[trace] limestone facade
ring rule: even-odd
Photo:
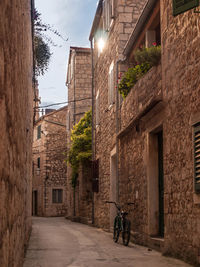
[[[195,189],[194,152],[194,132],[200,121],[200,89],[199,82],[200,54],[198,49],[199,31],[199,15],[191,10],[174,17],[172,10],[172,1],[165,0],[163,1],[147,1],[151,8],[145,8],[141,14],[142,19],[132,26],[132,32],[124,45],[121,58],[126,61],[117,63],[119,43],[119,22],[122,17],[118,12],[122,9],[123,1],[116,1],[114,21],[108,35],[105,49],[98,56],[97,45],[94,34],[98,32],[98,27],[93,27],[90,38],[94,38],[95,70],[95,92],[96,96],[94,117],[98,120],[95,131],[95,158],[99,160],[99,192],[95,194],[95,225],[105,228],[112,228],[112,222],[116,211],[104,203],[107,199],[118,201],[128,210],[132,225],[132,235],[136,243],[160,249],[165,254],[181,258],[194,264],[200,264],[199,252],[200,248],[199,228],[200,214],[200,199],[199,194]],[[109,88],[108,81],[110,64],[114,61],[114,84],[116,88],[118,78],[117,73],[125,70],[127,66],[131,66],[134,51],[144,40],[146,32],[151,25],[152,16],[157,19],[156,14],[159,14],[161,43],[162,51],[160,64],[152,69],[136,83],[125,100],[117,99],[115,90],[114,104],[110,105],[108,96]],[[101,18],[102,7],[99,3],[97,15]],[[125,202],[134,202],[133,207],[126,206]],[[123,11],[127,10],[129,1],[126,1]],[[142,10],[138,8],[138,16]],[[101,27],[101,19],[99,19],[99,27]],[[129,16],[124,15],[127,20]]]
[[[69,152],[71,143],[70,134],[73,127],[83,116],[85,113],[91,109],[92,102],[91,97],[92,97],[91,92],[91,52],[90,48],[76,47],[70,47],[68,67],[67,70],[67,79],[66,84],[68,88],[68,99],[69,103],[68,105],[67,128],[67,133],[68,139],[67,148]],[[71,184],[71,170],[70,165],[68,166],[67,183],[68,198],[69,208],[67,214],[68,217],[74,217],[78,220],[86,221],[91,220],[91,212],[92,208],[91,203],[92,199],[91,186],[91,177],[90,168],[86,166],[80,167],[78,182],[75,192]]]
[[[94,89],[95,105],[94,109],[95,127],[94,137],[95,141],[95,159],[99,159],[99,193],[94,193],[94,210],[95,224],[108,229],[110,222],[110,211],[113,215],[115,212],[115,208],[111,206],[105,205],[104,201],[109,199],[116,200],[116,189],[112,192],[112,187],[116,188],[116,184],[114,185],[110,182],[111,167],[112,169],[112,174],[116,168],[115,156],[116,154],[111,155],[116,146],[116,105],[117,67],[119,64],[119,60],[123,60],[123,49],[130,36],[131,32],[137,21],[146,1],[131,1],[118,0],[114,1],[109,1],[112,5],[112,16],[110,20],[109,30],[105,31],[104,12],[104,1],[99,1],[96,13],[90,35],[90,40],[93,41],[94,49]],[[104,39],[105,45],[101,54],[98,48],[99,39]],[[112,81],[112,85],[110,85],[110,78]],[[112,95],[108,92],[112,90]],[[111,196],[111,191],[114,196]]]
[[[33,179],[32,196],[33,200],[32,205],[32,213],[36,216],[64,216],[67,211],[67,195],[66,191],[67,177],[67,164],[65,160],[67,148],[67,137],[66,124],[68,107],[67,106],[51,112],[39,118],[36,122],[34,126],[33,156]]]
[[[31,229],[31,174],[32,140],[33,96],[33,90],[32,79],[33,75],[32,68],[32,44],[31,21],[31,1],[21,0],[23,1],[16,0],[14,6],[10,1],[4,0],[0,2],[0,67],[1,71],[0,86],[0,123],[1,127],[0,150],[1,155],[0,158],[0,266],[7,267],[21,267],[23,264],[24,253],[29,237]]]

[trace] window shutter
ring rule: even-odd
[[[198,193],[200,193],[200,124],[199,124],[194,127],[194,157],[195,179],[195,191]]]
[[[100,121],[100,112],[99,108],[100,110],[99,96],[99,91],[97,92],[96,101],[96,126],[99,125]]]
[[[94,160],[92,163],[92,191],[98,193],[99,191],[99,158],[98,160]]]
[[[40,124],[37,128],[37,139],[40,139],[41,137],[41,126]]]
[[[111,0],[111,19],[114,19],[114,14],[115,16],[114,11],[114,0]]]
[[[106,0],[104,0],[103,3],[103,30],[106,31]]]
[[[114,62],[112,62],[109,69],[108,85],[108,101],[109,105],[112,105],[114,102]]]
[[[63,191],[62,189],[58,189],[58,203],[62,203],[62,194],[63,196],[62,192],[63,194],[62,190]]]
[[[173,0],[173,15],[175,16],[184,12],[191,9],[196,7],[199,6],[199,0]]]
[[[40,157],[38,157],[37,160],[37,168],[40,169]]]

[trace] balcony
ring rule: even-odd
[[[131,90],[130,92],[123,102],[121,106],[120,113],[120,119],[121,129],[118,135],[120,136],[127,132],[133,125],[137,124],[138,119],[139,120],[147,113],[157,104],[162,101],[162,83],[161,79],[162,75],[161,64],[153,67],[141,78]]]

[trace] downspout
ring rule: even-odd
[[[92,103],[92,162],[94,162],[95,158],[94,141],[94,59],[93,42],[91,38],[90,42],[91,46],[91,61],[92,65],[91,63],[92,72],[91,87]],[[94,193],[92,189],[92,224],[94,224]]]
[[[73,54],[73,73],[74,89],[74,115],[73,113],[74,126],[76,123],[76,114],[75,116],[76,112],[76,95],[75,90],[76,92],[75,77],[75,60],[76,50]],[[73,188],[73,207],[74,205],[73,210],[73,215],[75,218],[76,214],[76,184]]]

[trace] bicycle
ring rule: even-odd
[[[114,242],[118,243],[120,232],[122,232],[122,235],[123,245],[128,246],[130,240],[130,236],[131,222],[125,217],[129,214],[121,209],[120,205],[113,201],[106,201],[106,203],[110,203],[115,204],[115,205],[117,209],[117,215],[114,220],[113,238]],[[129,202],[128,205],[131,205],[135,203]]]

